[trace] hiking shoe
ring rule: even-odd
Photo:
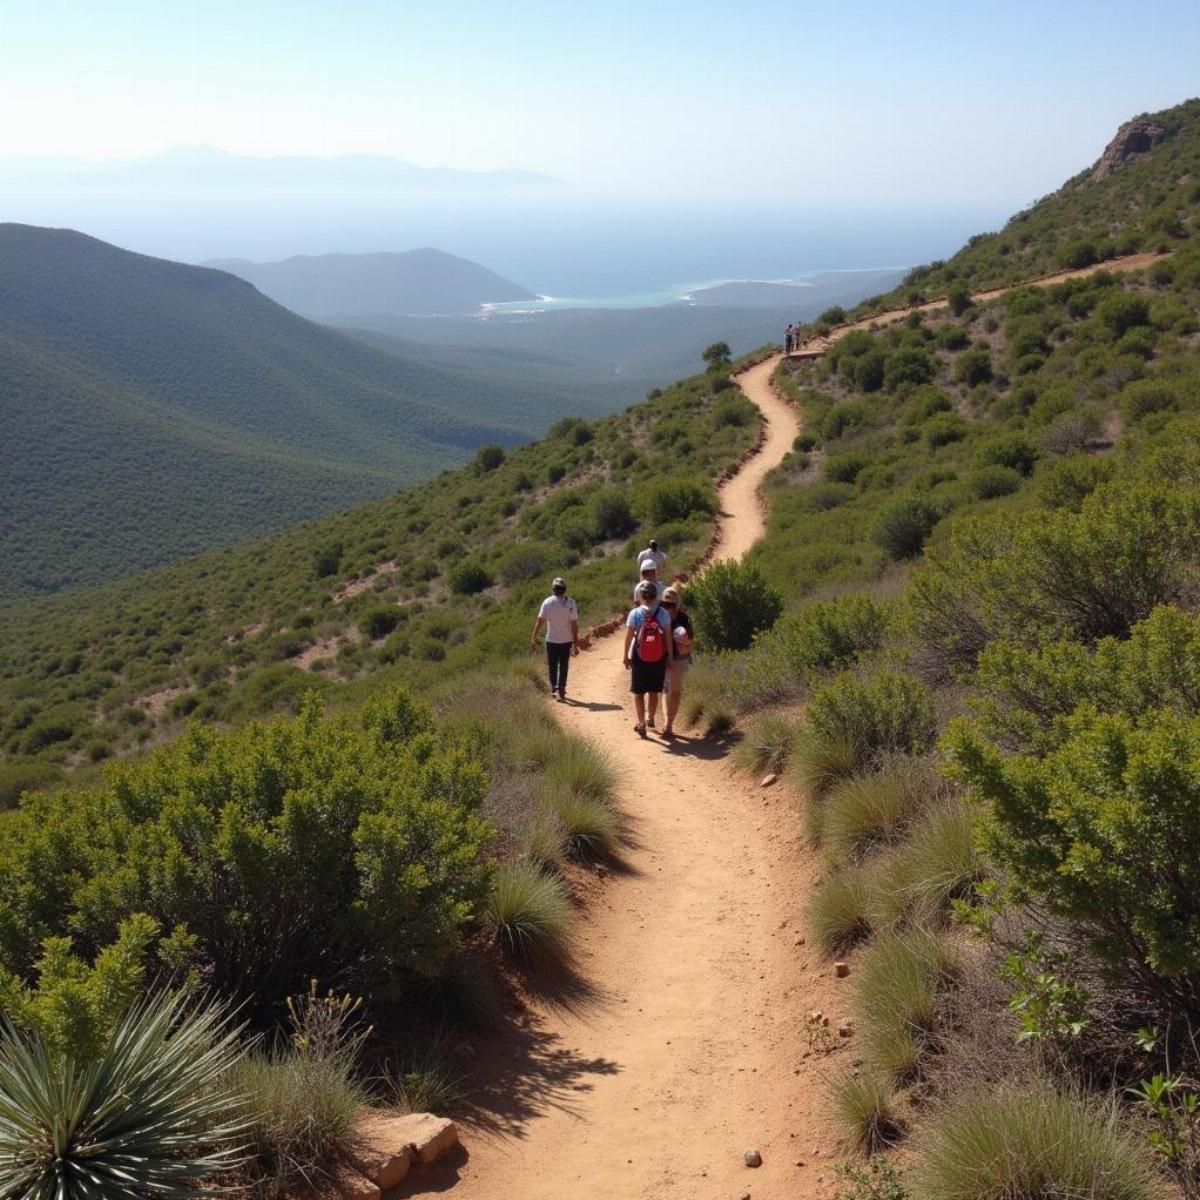
[[[564,690],[560,690],[558,693],[558,699],[563,702],[566,702],[566,694]]]
[[[636,733],[640,736],[644,738],[646,737],[646,726],[639,723],[635,723],[634,728]]]
[[[655,716],[651,716],[647,718],[647,727],[651,729],[655,728]]]

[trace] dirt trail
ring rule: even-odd
[[[1000,297],[1020,287],[1047,287],[1076,278],[1082,278],[1101,272],[1126,273],[1144,268],[1169,257],[1170,253],[1155,253],[1145,252],[1116,258],[1087,267],[1062,271],[1009,286],[984,290],[973,294],[973,300],[986,302]],[[901,321],[914,311],[927,312],[938,311],[948,307],[948,299],[942,298],[925,302],[918,305],[885,311],[864,319],[833,328],[827,336],[814,338],[802,343],[794,357],[817,358],[822,356],[832,344],[853,330],[879,328]]]
[[[825,1073],[848,1058],[849,1043],[828,1058],[806,1056],[804,1018],[816,1006],[836,1019],[844,1014],[849,991],[799,939],[803,903],[819,868],[800,838],[794,805],[781,788],[763,788],[730,770],[720,745],[686,736],[673,743],[634,735],[619,633],[572,661],[569,705],[555,709],[566,727],[602,744],[622,773],[621,804],[631,821],[632,841],[621,868],[598,890],[582,921],[577,985],[557,1003],[535,1004],[518,1035],[484,1051],[477,1076],[492,1083],[486,1118],[463,1127],[468,1157],[454,1169],[453,1195],[468,1200],[707,1200],[801,1198],[824,1195],[836,1147],[820,1115]],[[738,380],[769,421],[760,450],[722,490],[719,557],[739,556],[762,534],[763,520],[757,489],[767,471],[782,459],[799,429],[796,414],[768,386],[778,356],[744,372]],[[742,1153],[752,1147],[762,1152],[763,1166],[749,1169]]]

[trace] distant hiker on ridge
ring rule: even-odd
[[[567,596],[567,585],[565,579],[558,577],[552,581],[552,593],[541,604],[531,638],[531,647],[535,649],[541,628],[546,627],[545,645],[551,694],[556,695],[559,701],[566,701],[566,688],[570,656],[578,654],[578,612],[576,602]]]
[[[641,562],[648,558],[655,561],[659,576],[665,571],[667,556],[665,552],[660,549],[657,540],[652,538],[648,542],[647,547],[639,552],[635,557],[635,562],[640,570]]]
[[[630,690],[633,695],[636,715],[635,731],[644,738],[648,727],[654,729],[660,694],[664,691],[666,674],[673,653],[670,614],[658,602],[658,595],[653,580],[638,585],[639,605],[631,610],[627,618],[623,653],[624,666],[631,671]],[[649,695],[649,711],[647,717],[646,700]]]
[[[643,587],[649,583],[655,590],[655,600],[660,601],[666,585],[658,578],[658,565],[652,557],[644,557],[639,564],[640,579],[633,589],[633,598],[635,603],[639,602]]]
[[[789,356],[792,352],[795,338],[794,328],[793,325],[789,323],[785,329],[784,342],[785,354]]]

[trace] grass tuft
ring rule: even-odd
[[[737,766],[746,771],[761,774],[768,771],[777,772],[785,767],[791,752],[792,745],[799,728],[795,723],[768,713],[753,723],[734,752],[734,760]]]
[[[940,994],[952,986],[958,967],[951,949],[934,934],[917,926],[901,932],[885,932],[877,936],[867,949],[860,964],[855,1000],[856,1015],[868,1063],[884,1078],[898,1084],[919,1074],[923,1060],[936,1046],[936,1022]]]
[[[1044,1087],[1029,1091],[1009,1091],[964,1100],[947,1110],[926,1136],[915,1180],[916,1200],[1045,1200],[1050,1197],[1085,1197],[1089,1200],[1147,1200],[1164,1194],[1143,1139],[1122,1124],[1115,1104],[1098,1105]]]
[[[873,930],[870,915],[874,899],[871,876],[865,868],[855,867],[837,871],[824,880],[810,898],[806,913],[807,928],[825,953],[840,953],[869,936]]]
[[[423,1044],[408,1054],[387,1076],[397,1109],[403,1113],[429,1112],[444,1115],[452,1110],[462,1099],[466,1090],[464,1073],[454,1066],[448,1047],[444,1042],[437,1040]]]
[[[842,1130],[852,1148],[870,1154],[877,1153],[900,1139],[902,1127],[894,1109],[894,1094],[885,1081],[872,1073],[867,1072],[857,1075],[843,1075],[832,1082],[829,1089],[829,1099],[835,1120]]]
[[[504,864],[496,870],[486,912],[486,920],[496,941],[514,961],[531,966],[560,963],[569,957],[573,924],[573,910],[564,884],[557,877],[544,873],[531,863]]]
[[[908,825],[938,787],[930,767],[919,760],[898,758],[882,770],[844,780],[833,786],[826,797],[823,824],[823,843],[833,856],[848,859],[859,858],[882,846],[899,841]]]
[[[578,859],[597,859],[614,853],[620,839],[620,821],[610,803],[581,793],[565,792],[547,795],[546,802],[559,822],[567,854]]]
[[[789,782],[805,796],[822,797],[836,784],[855,775],[860,770],[862,754],[849,738],[819,733],[809,727],[799,731],[793,741],[788,762],[787,773]]]

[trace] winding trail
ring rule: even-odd
[[[730,770],[720,744],[684,736],[673,743],[634,735],[619,634],[603,639],[572,662],[569,705],[555,710],[566,727],[603,745],[622,775],[621,801],[632,833],[623,864],[592,896],[580,930],[579,978],[559,999],[534,1001],[515,1035],[483,1049],[477,1074],[492,1090],[481,1099],[478,1122],[463,1121],[467,1157],[439,1184],[465,1200],[694,1200],[817,1196],[836,1147],[819,1118],[827,1061],[807,1055],[803,1029],[807,1012],[817,1006],[836,1018],[844,1012],[848,992],[799,940],[801,907],[819,869],[800,837],[796,812],[782,788],[763,788]],[[800,426],[795,412],[769,385],[778,355],[741,373],[738,382],[767,418],[766,440],[721,492],[719,558],[739,557],[764,531],[759,484],[788,451]],[[762,1152],[763,1166],[752,1171],[742,1159],[751,1146]]]
[[[804,941],[800,912],[822,866],[800,835],[797,811],[783,788],[764,788],[729,769],[721,743],[682,736],[673,743],[635,737],[618,632],[572,661],[569,704],[555,710],[565,727],[602,745],[622,776],[620,804],[630,823],[630,840],[621,865],[587,900],[575,977],[516,1016],[510,1033],[483,1047],[474,1076],[483,1084],[473,1119],[462,1121],[466,1154],[436,1175],[421,1176],[422,1191],[452,1190],[457,1200],[812,1200],[838,1190],[828,1167],[843,1154],[823,1113],[826,1078],[854,1058],[854,1038],[833,1037],[828,1055],[807,1049],[804,1026],[813,1008],[829,1017],[835,1029],[848,1012],[849,988]],[[760,483],[788,452],[799,429],[797,414],[769,385],[779,354],[735,377],[766,418],[766,438],[722,491],[716,559],[740,558],[765,532]],[[802,346],[797,357],[817,358],[850,329],[888,326],[914,311],[905,307],[842,326]],[[1163,257],[1146,253],[1028,282],[1039,287],[1102,270],[1137,270]],[[742,1159],[747,1148],[759,1149],[764,1165],[750,1170]],[[926,312],[947,306],[939,299],[916,306]],[[976,296],[985,301],[1012,289],[1003,287]]]

